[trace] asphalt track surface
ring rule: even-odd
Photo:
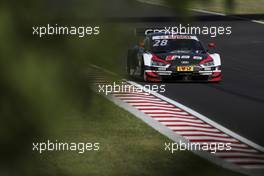
[[[215,42],[217,46],[217,52],[221,54],[222,60],[224,78],[222,82],[218,84],[194,83],[166,83],[166,92],[162,94],[171,99],[175,100],[196,111],[206,116],[212,120],[226,127],[240,135],[264,147],[264,53],[264,25],[252,22],[248,20],[243,20],[231,17],[226,17],[201,13],[193,13],[197,20],[191,24],[194,26],[232,26],[232,35],[213,38],[206,36],[199,36],[203,43],[207,43],[211,41]],[[113,0],[111,1],[105,1],[104,7],[108,7],[107,11],[102,9],[107,21],[113,22],[128,23],[133,27],[151,27],[174,26],[178,23],[178,14],[174,9],[132,1]],[[137,83],[144,84],[142,81]]]
[[[264,146],[264,56],[264,25],[245,20],[241,20],[231,17],[225,17],[213,16],[208,14],[198,13],[194,13],[195,16],[199,16],[198,21],[191,25],[206,26],[232,26],[232,35],[213,38],[206,36],[199,36],[203,43],[207,43],[211,41],[215,42],[217,46],[217,52],[221,54],[223,67],[223,72],[224,76],[223,81],[219,84],[189,83],[166,83],[166,91],[163,95],[169,98],[177,101],[193,109],[206,116],[212,120],[224,126],[258,144]],[[177,15],[173,9],[164,7],[135,2],[128,7],[124,16],[131,20],[134,16],[144,21],[143,26],[165,26],[174,25],[178,22],[172,22]],[[137,13],[132,13],[135,8]],[[141,82],[139,84],[145,84]]]

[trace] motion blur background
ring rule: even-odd
[[[53,161],[52,168],[47,174],[48,167],[42,166],[43,170],[37,167],[44,164],[53,158],[40,159],[38,155],[32,153],[32,142],[52,137],[67,135],[67,128],[73,128],[66,125],[73,119],[79,117],[84,118],[88,123],[84,128],[90,128],[89,122],[98,118],[92,115],[88,116],[84,114],[95,114],[102,110],[97,103],[92,103],[95,99],[91,92],[85,73],[90,63],[97,64],[122,75],[124,71],[118,62],[124,60],[127,49],[132,43],[134,39],[132,30],[128,27],[131,19],[140,19],[143,12],[138,9],[135,0],[93,0],[88,1],[80,0],[29,0],[21,1],[0,1],[0,98],[0,147],[0,175],[43,175],[64,175],[75,175],[69,172],[56,169],[56,161]],[[263,13],[264,4],[262,0],[247,1],[240,0],[167,0],[168,5],[175,8],[176,15],[184,21],[192,20],[192,15],[188,8],[208,9],[214,11],[235,14]],[[48,24],[58,24],[62,26],[87,26],[96,25],[100,26],[101,32],[99,36],[91,36],[83,38],[76,36],[48,36],[41,38],[32,35],[32,27]],[[102,112],[101,116],[111,116],[110,112]],[[96,134],[86,140],[96,140]],[[154,12],[148,13],[155,17]],[[57,128],[63,128],[62,132]],[[92,110],[92,106],[97,107]],[[74,167],[73,165],[67,167]]]

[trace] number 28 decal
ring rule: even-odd
[[[168,40],[154,40],[154,42],[153,46],[156,47],[163,46],[167,46],[168,42]]]

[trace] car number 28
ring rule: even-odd
[[[154,42],[153,46],[156,47],[163,46],[167,46],[168,42],[168,40],[154,40]]]

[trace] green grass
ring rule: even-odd
[[[231,13],[238,14],[251,14],[260,13],[264,13],[264,1],[262,0],[249,0],[251,1],[245,0],[235,0],[235,6],[234,11],[229,12]],[[194,8],[205,10],[207,10],[217,12],[226,13],[227,11],[225,8],[223,0],[211,0],[211,2],[210,3],[205,1],[202,3],[194,3]]]
[[[41,155],[34,153],[35,158],[34,163],[30,163],[29,170],[24,172],[28,175],[43,175],[47,176],[52,175],[76,176],[89,175],[94,176],[129,175],[138,176],[151,175],[156,176],[165,175],[194,175],[212,175],[216,176],[229,175],[240,175],[229,171],[225,170],[206,161],[195,155],[190,152],[177,152],[173,154],[164,151],[164,143],[170,140],[163,136],[129,113],[121,109],[103,97],[94,95],[89,106],[87,106],[89,113],[81,114],[69,113],[69,116],[65,116],[58,125],[51,130],[49,139],[57,139],[61,141],[76,142],[100,142],[100,151],[96,152],[87,152],[83,154],[78,154],[75,152],[59,152],[45,153]]]

